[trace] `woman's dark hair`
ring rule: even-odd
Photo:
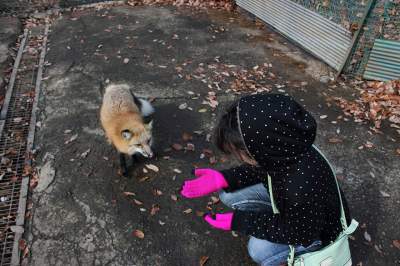
[[[226,112],[221,118],[215,130],[215,143],[219,150],[227,154],[231,154],[238,155],[238,151],[246,151],[246,147],[240,132],[238,123],[237,110],[238,101],[236,101],[228,108]]]

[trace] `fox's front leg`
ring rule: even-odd
[[[122,153],[118,154],[120,155],[120,166],[122,175],[126,177],[128,174],[128,170],[126,162],[125,155]]]

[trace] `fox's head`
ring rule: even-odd
[[[131,155],[139,153],[143,155],[144,157],[148,158],[152,158],[154,154],[151,147],[153,142],[152,135],[152,131],[153,121],[148,122],[150,123],[144,124],[138,124],[136,123],[130,127],[126,127],[122,129],[120,133],[122,140],[126,144],[127,148],[127,154]]]

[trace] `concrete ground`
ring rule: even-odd
[[[10,73],[12,68],[10,64],[11,60],[11,56],[17,54],[9,49],[14,46],[17,39],[17,37],[20,33],[21,27],[20,23],[18,19],[14,17],[0,17],[0,104],[2,106],[4,98],[7,80],[5,80],[5,76]]]
[[[244,70],[251,74],[264,66],[271,71],[266,77],[259,79],[253,87],[271,89],[275,92],[288,92],[306,105],[319,121],[319,133],[317,143],[335,166],[340,177],[354,217],[362,224],[351,242],[355,265],[393,265],[400,262],[399,250],[392,246],[392,241],[400,238],[398,223],[400,216],[398,209],[400,199],[398,174],[400,170],[399,157],[394,154],[400,138],[389,131],[379,135],[369,135],[369,126],[337,119],[341,111],[326,104],[326,94],[347,95],[352,91],[330,91],[326,84],[319,82],[327,80],[330,70],[317,60],[306,54],[269,29],[260,29],[244,15],[215,11],[209,12],[157,7],[115,7],[110,10],[87,10],[65,15],[52,24],[50,39],[50,49],[45,59],[52,64],[46,68],[46,78],[40,102],[40,122],[36,137],[40,170],[40,182],[33,194],[33,206],[28,241],[30,245],[29,265],[197,265],[208,256],[207,265],[253,265],[247,253],[246,237],[212,229],[199,217],[213,199],[185,200],[178,195],[183,180],[192,177],[191,172],[194,166],[210,166],[210,159],[201,155],[204,149],[216,150],[207,139],[224,107],[238,96],[229,90],[233,71]],[[156,98],[154,104],[157,109],[155,120],[156,159],[143,162],[131,169],[130,178],[118,176],[118,155],[105,141],[98,117],[102,85],[108,81],[129,83],[137,94]],[[194,151],[170,149],[177,142],[185,146],[182,136],[185,131],[193,136]],[[215,92],[219,105],[215,111],[203,103],[210,91]],[[235,163],[217,155],[217,162],[212,167],[221,169]],[[148,163],[156,165],[160,171],[143,170]],[[367,140],[375,144],[372,148],[359,149]],[[328,141],[332,137],[340,138],[342,142],[334,144]],[[142,239],[135,236],[135,229],[145,234]],[[214,210],[223,208],[219,203],[210,205]]]

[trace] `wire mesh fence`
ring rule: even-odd
[[[360,29],[359,37],[354,46],[351,52],[344,70],[345,74],[355,77],[361,77],[364,71],[375,40],[378,38],[383,38],[391,40],[400,40],[400,0],[377,0],[372,2],[372,5],[362,26],[361,25],[363,16],[368,12],[369,1],[365,0],[358,1],[332,0],[291,0],[309,9],[338,24],[353,33]]]
[[[361,78],[364,72],[366,66],[375,41],[377,39],[400,40],[400,1],[376,1],[370,13],[367,17],[363,27],[361,28],[360,37],[353,48],[352,55],[347,63],[345,70],[346,74],[359,78]]]
[[[367,4],[365,1],[358,1],[328,0],[291,0],[313,11],[318,13],[324,17],[336,23],[341,25],[345,28],[349,30],[353,29],[362,16]]]

